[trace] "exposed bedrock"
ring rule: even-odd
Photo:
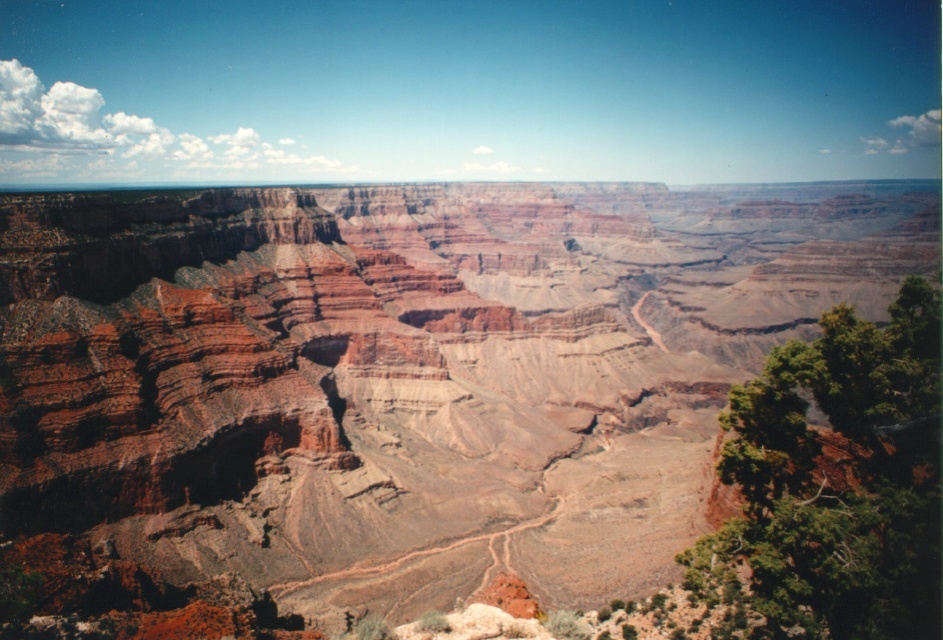
[[[331,243],[340,241],[334,218],[318,208],[311,194],[284,189],[237,189],[206,192],[193,198],[154,197],[134,203],[119,202],[107,196],[77,194],[6,196],[0,206],[0,218],[5,229],[0,247],[4,257],[0,262],[0,305],[28,299],[53,299],[64,294],[98,302],[113,302],[128,295],[133,288],[155,277],[170,280],[177,268],[230,259],[242,251],[251,251],[265,244],[312,243]]]
[[[846,299],[877,320],[905,273],[934,273],[939,264],[938,194],[872,189],[850,198],[836,185],[764,191],[758,187],[678,192],[654,184],[431,184],[301,189],[226,189],[117,200],[97,195],[11,195],[0,198],[0,524],[3,535],[46,530],[73,531],[111,540],[120,556],[162,568],[177,585],[233,571],[271,592],[285,611],[340,624],[362,603],[398,622],[482,591],[497,573],[519,574],[545,606],[594,607],[613,595],[637,597],[677,577],[672,556],[709,528],[725,499],[710,507],[717,412],[730,385],[750,378],[767,350],[791,337],[812,337],[819,312]]]
[[[256,459],[298,447],[330,456],[342,452],[340,431],[323,391],[295,369],[291,354],[274,348],[271,338],[238,321],[234,311],[208,292],[184,289],[156,280],[108,309],[67,297],[42,305],[20,303],[5,310],[5,342],[2,347],[4,428],[0,432],[4,533],[35,530],[79,530],[100,521],[137,513],[161,511],[189,502],[206,504],[243,495],[254,484]]]

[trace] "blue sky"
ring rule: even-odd
[[[613,1],[370,0],[283,2],[0,0],[0,184],[302,183],[311,182],[482,180],[646,180],[673,184],[940,177],[940,14],[934,0],[799,0],[778,2],[685,0]]]

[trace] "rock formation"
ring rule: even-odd
[[[613,593],[637,597],[677,577],[671,558],[709,527],[712,458],[717,434],[715,418],[730,385],[752,377],[768,348],[791,337],[812,337],[819,313],[840,301],[853,302],[864,316],[881,321],[902,276],[939,270],[939,185],[915,183],[669,189],[657,184],[450,184],[176,191],[147,194],[11,194],[0,197],[0,528],[5,537],[55,532],[108,540],[117,558],[160,569],[176,587],[237,574],[254,590],[268,589],[282,610],[335,630],[364,602],[396,623],[483,591],[497,572],[519,574],[546,606],[592,607]]]

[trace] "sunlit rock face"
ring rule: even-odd
[[[173,583],[198,582],[231,572],[272,593],[282,610],[335,626],[364,603],[397,622],[483,593],[498,573],[519,575],[544,607],[594,607],[616,596],[633,597],[678,578],[671,558],[735,506],[735,497],[719,493],[711,472],[717,437],[716,416],[730,385],[755,375],[768,348],[794,337],[813,338],[820,313],[843,300],[881,322],[904,274],[936,274],[940,265],[939,190],[934,183],[863,183],[670,189],[658,184],[482,184],[478,183],[109,194],[5,195],[0,200],[0,526],[4,536],[52,531],[111,541],[119,557],[159,568]]]

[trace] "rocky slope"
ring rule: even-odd
[[[901,276],[939,269],[939,192],[916,185],[836,185],[673,191],[656,184],[431,184],[299,189],[241,189],[157,193],[142,199],[104,194],[7,195],[0,199],[0,525],[3,536],[68,531],[113,548],[120,559],[158,567],[177,585],[231,572],[272,593],[281,609],[335,631],[364,603],[397,623],[482,592],[499,572],[519,574],[545,606],[594,606],[613,592],[638,598],[678,576],[671,558],[708,527],[716,417],[729,385],[748,378],[770,346],[811,332],[818,313],[840,301],[853,301],[866,316],[880,320]]]

